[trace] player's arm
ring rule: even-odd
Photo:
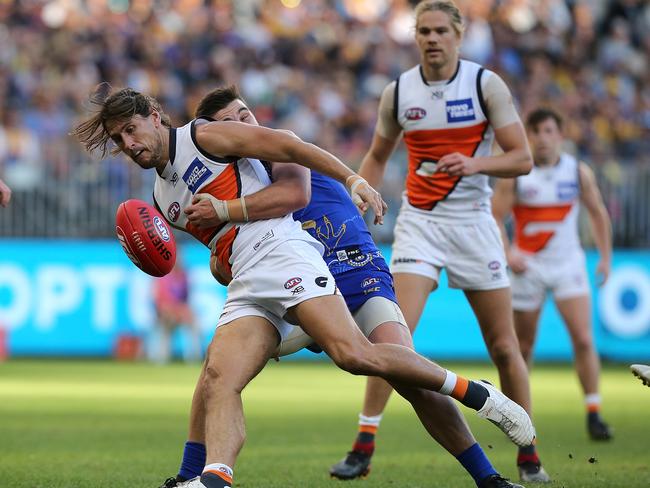
[[[508,264],[514,273],[520,273],[526,270],[526,265],[522,255],[517,252],[511,244],[506,231],[505,222],[511,214],[516,200],[516,192],[515,190],[516,180],[512,178],[507,179],[497,179],[493,189],[492,204],[492,212],[501,233],[505,253]]]
[[[483,90],[488,118],[495,134],[495,139],[503,152],[497,155],[482,157],[469,157],[456,152],[442,157],[437,164],[437,171],[448,173],[453,176],[463,176],[480,173],[496,177],[515,177],[529,173],[533,166],[532,156],[528,144],[524,128],[514,105],[510,91],[501,78],[494,73],[490,73]]]
[[[241,222],[281,217],[306,206],[311,198],[311,184],[310,169],[296,164],[277,164],[273,163],[272,168],[274,183],[253,194],[238,199],[223,201],[203,192],[194,196],[191,206],[185,209],[188,220],[194,225],[200,228],[208,228],[215,227],[226,221]]]
[[[11,198],[11,190],[0,178],[0,205],[4,207],[8,205]]]
[[[395,90],[396,83],[393,82],[384,89],[380,99],[378,111],[378,117],[371,145],[368,151],[364,157],[358,174],[367,180],[373,187],[379,188],[382,183],[388,159],[393,152],[401,136],[401,128],[398,124],[393,113]]]
[[[329,176],[343,183],[350,189],[353,200],[363,213],[371,207],[375,214],[375,223],[382,223],[386,205],[379,194],[362,178],[354,172],[335,156],[313,144],[307,143],[291,133],[232,121],[234,122],[213,122],[199,126],[196,133],[197,142],[204,149],[213,154],[227,156],[233,155],[283,163],[294,162]]]
[[[600,284],[604,284],[608,278],[611,268],[612,242],[612,237],[611,222],[600,192],[593,172],[589,166],[581,162],[579,165],[579,173],[581,193],[581,202],[587,210],[595,242],[599,252],[600,260],[597,267],[596,272],[600,277]]]

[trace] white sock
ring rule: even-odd
[[[368,425],[378,427],[382,418],[383,414],[380,414],[376,416],[366,416],[361,413],[359,415],[359,425]]]
[[[591,393],[593,394],[589,394],[585,395],[585,404],[587,408],[594,407],[599,408],[601,404],[601,398],[600,394],[596,393]]]
[[[453,391],[456,385],[457,381],[457,375],[449,370],[445,370],[446,372],[446,377],[444,382],[442,386],[438,392],[444,395],[450,395]]]

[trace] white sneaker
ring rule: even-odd
[[[637,377],[642,380],[643,384],[650,387],[650,366],[641,364],[634,364],[630,366],[630,368],[633,374]]]
[[[191,479],[177,485],[180,488],[205,488],[205,485],[201,484],[200,477],[196,477]]]
[[[170,477],[158,488],[204,488],[200,481],[200,477],[195,477],[191,479],[182,482],[177,480],[176,477]]]
[[[485,404],[481,409],[477,411],[477,415],[490,421],[499,427],[510,439],[514,443],[519,446],[526,446],[531,445],[535,437],[535,430],[530,418],[524,409],[506,396],[489,383],[482,380],[476,381],[489,391],[489,396]]]

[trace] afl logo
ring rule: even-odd
[[[180,206],[178,202],[173,202],[169,207],[167,213],[168,218],[172,222],[176,222],[178,219],[180,215]]]
[[[417,107],[413,107],[406,110],[405,115],[406,119],[411,120],[418,120],[423,119],[426,115],[426,111],[422,108]]]
[[[294,277],[285,282],[284,287],[287,290],[292,288],[302,282],[302,278],[298,277]]]
[[[170,238],[170,234],[168,228],[160,217],[154,215],[153,222],[159,234],[163,241],[169,242]]]

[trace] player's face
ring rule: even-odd
[[[144,169],[156,168],[162,164],[163,144],[162,136],[157,128],[160,124],[160,116],[155,112],[147,117],[136,115],[127,120],[121,120],[107,123],[107,130],[111,138],[121,151],[134,161],[137,165]]]
[[[218,121],[233,121],[245,123],[253,125],[259,125],[255,117],[242,100],[236,99],[230,103],[224,108],[220,110],[213,115],[213,118]]]
[[[441,11],[427,11],[418,16],[416,28],[416,41],[420,50],[421,58],[422,63],[430,65],[434,68],[439,69],[451,63],[455,64],[458,58],[458,53],[461,41],[461,37],[454,29],[449,15]]]
[[[551,164],[557,161],[561,150],[562,140],[562,134],[555,120],[550,118],[541,122],[534,127],[529,129],[528,134],[530,144],[533,154],[533,158],[536,164]]]

